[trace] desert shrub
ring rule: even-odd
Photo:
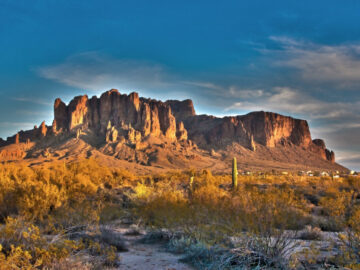
[[[242,237],[237,245],[236,253],[238,257],[238,264],[242,264],[248,267],[261,267],[281,269],[288,269],[290,264],[290,256],[299,245],[294,239],[296,235],[294,232],[290,232],[279,230],[275,230],[271,234],[265,235],[248,234]]]
[[[71,252],[82,247],[74,241],[67,240],[63,240],[52,243],[50,243],[42,236],[39,228],[31,223],[19,219],[7,218],[6,223],[0,230],[0,235],[1,257],[0,265],[9,265],[9,269],[13,269],[14,266],[21,268],[41,268],[46,267],[57,261],[70,255]]]
[[[19,214],[29,220],[36,221],[43,221],[49,213],[72,202],[78,203],[87,199],[89,195],[93,195],[96,191],[92,182],[81,174],[75,174],[57,165],[55,167],[38,169],[20,168],[16,169],[11,166],[6,165],[1,168],[2,174],[0,194],[1,215],[3,219],[12,214]]]
[[[323,208],[323,211],[326,216],[332,216],[337,218],[340,219],[344,218],[345,214],[347,210],[347,206],[349,205],[351,197],[351,194],[350,194],[346,192],[333,192],[328,194],[328,196],[324,197],[320,200],[320,204]]]
[[[105,219],[107,215],[105,210],[114,205],[112,198],[108,199],[106,192],[99,192],[107,182],[112,188],[124,184],[127,178],[135,178],[129,172],[121,170],[113,170],[99,165],[93,160],[89,160],[66,164],[58,162],[47,164],[41,167],[32,168],[10,164],[0,165],[0,221],[7,222],[1,230],[1,259],[4,265],[9,264],[18,265],[24,268],[38,267],[36,268],[59,266],[61,260],[66,264],[72,264],[66,259],[77,248],[69,246],[73,242],[66,240],[66,237],[62,237],[55,243],[48,243],[48,237],[43,237],[43,234],[61,235],[71,227],[94,224],[98,224],[101,216]],[[105,253],[101,255],[105,264],[110,264],[117,248],[107,244],[105,238],[98,241],[102,241],[108,246],[103,249]],[[20,218],[10,218],[10,216],[20,216]],[[77,238],[76,242],[82,240]]]
[[[111,246],[116,248],[117,251],[128,251],[125,241],[121,235],[112,229],[111,228],[101,227],[100,230],[100,242],[103,242]]]
[[[144,209],[149,216],[149,220],[153,225],[157,227],[168,228],[175,228],[182,224],[184,224],[188,221],[190,221],[190,217],[193,212],[191,211],[181,193],[173,192],[164,192],[159,196],[151,201]]]
[[[190,237],[186,237],[182,236],[178,238],[176,237],[174,237],[170,239],[167,245],[167,250],[173,253],[178,254],[185,254],[189,247],[190,247],[197,242],[197,241]]]
[[[305,230],[300,233],[298,238],[302,240],[321,240],[322,238],[321,229],[317,227],[313,227],[309,225],[305,227]]]
[[[176,238],[174,233],[168,230],[164,229],[154,229],[156,230],[151,230],[143,237],[139,240],[142,243],[149,244],[158,243],[162,243],[166,244],[169,243],[170,240]]]
[[[210,246],[205,244],[201,242],[195,242],[186,248],[186,252],[181,260],[192,265],[197,269],[226,269],[225,267],[219,268],[217,266],[219,259],[224,253],[224,249],[217,246]]]
[[[67,198],[65,192],[61,190],[55,185],[49,183],[45,183],[41,181],[33,182],[28,181],[23,183],[17,187],[17,191],[22,195],[18,197],[17,204],[19,214],[29,220],[39,221],[43,221],[43,220],[49,212],[57,208],[61,207]]]
[[[317,194],[307,193],[305,194],[304,195],[305,199],[309,200],[308,201],[316,206],[318,205],[320,201],[320,197]]]
[[[117,251],[116,247],[99,242],[90,240],[88,240],[84,242],[85,248],[89,253],[90,255],[98,257],[97,258],[97,266],[99,266],[95,268],[103,269],[104,266],[117,267],[119,266],[120,258],[118,254],[117,255]]]
[[[113,203],[109,203],[104,205],[99,214],[99,220],[101,224],[104,224],[120,219],[128,214],[122,207],[119,207],[119,204]]]
[[[68,164],[62,163],[51,163],[50,165],[37,168],[31,168],[24,166],[4,165],[0,165],[0,221],[11,215],[20,215],[27,220],[37,223],[53,223],[48,226],[59,229],[82,223],[97,223],[104,208],[113,205],[114,199],[105,197],[111,192],[99,192],[103,187],[106,182],[114,188],[123,183],[125,177],[134,177],[129,172],[121,170],[112,171],[108,168],[102,167],[92,160]],[[103,212],[103,218],[106,219],[106,211]]]
[[[340,252],[337,256],[337,260],[340,264],[353,269],[360,269],[360,221],[359,223],[360,217],[360,207],[356,206],[353,210],[352,216],[349,219],[347,224],[348,226],[345,232],[339,234],[339,238],[340,242],[338,245]]]
[[[306,212],[307,210],[304,206],[303,199],[296,196],[292,190],[286,189],[279,189],[271,187],[265,191],[257,189],[248,190],[246,193],[244,191],[240,191],[238,197],[240,198],[234,206],[243,208],[245,213],[245,220],[248,230],[258,233],[267,233],[267,231],[274,228],[283,229],[293,229],[297,230],[302,228],[307,221],[306,218]]]
[[[340,221],[332,217],[324,217],[317,222],[318,227],[323,231],[326,232],[341,232],[344,228],[343,223]]]
[[[267,234],[275,229],[295,229],[302,228],[306,223],[306,210],[303,205],[303,200],[286,186],[280,189],[270,187],[265,191],[254,187],[245,191],[241,185],[236,193],[225,189],[217,182],[216,177],[206,172],[200,175],[199,179],[196,179],[191,198],[188,197],[186,191],[179,185],[174,185],[173,180],[158,182],[152,186],[147,186],[143,184],[139,184],[134,188],[135,192],[131,198],[135,203],[136,215],[147,225],[156,228],[166,228],[173,232],[181,231],[194,239],[208,244],[227,245],[230,237],[240,234],[245,230],[257,234]]]
[[[290,268],[289,253],[298,245],[292,238],[294,236],[284,232],[282,232],[270,238],[266,238],[251,234],[244,234],[238,238],[235,248],[227,248],[216,245],[211,245],[186,237],[174,238],[169,241],[168,248],[169,251],[183,255],[182,261],[189,263],[197,269],[284,269]]]
[[[120,234],[113,230],[109,228],[101,226],[87,226],[78,226],[70,228],[63,233],[60,238],[65,239],[71,239],[80,243],[81,245],[82,251],[93,257],[94,258],[90,259],[93,264],[96,265],[95,269],[101,269],[105,266],[117,267],[120,261],[120,257],[118,255],[118,251],[127,251],[126,244],[124,240]]]
[[[293,242],[284,235],[287,230],[298,231],[310,224],[320,228],[324,231],[340,231],[343,238],[339,239],[339,265],[356,265],[358,258],[358,234],[359,180],[351,177],[340,179],[313,177],[300,177],[295,175],[255,174],[238,176],[238,187],[236,191],[231,189],[231,174],[214,174],[208,170],[173,171],[154,175],[135,175],[125,170],[100,166],[94,159],[70,163],[59,162],[46,164],[41,167],[31,168],[21,165],[10,164],[0,165],[0,222],[10,221],[9,217],[21,216],[21,224],[31,224],[39,229],[38,235],[46,234],[53,235],[59,234],[67,236],[59,242],[64,243],[72,228],[94,227],[124,218],[153,230],[153,237],[158,231],[158,237],[168,243],[171,250],[175,252],[187,252],[190,258],[195,258],[210,269],[230,269],[243,266],[268,267],[284,256],[283,247],[290,248]],[[104,263],[110,265],[117,245],[108,239],[116,241],[112,231],[105,233],[103,238],[100,231],[95,233],[96,238],[85,236],[88,242],[84,243],[93,257],[101,257]],[[1,260],[23,260],[19,264],[34,266],[37,254],[33,254],[29,246],[16,244],[25,240],[14,238],[19,240],[4,241],[2,245]],[[305,229],[300,238],[318,240],[317,230]],[[65,258],[71,253],[71,249],[66,249],[68,255],[60,256],[54,261],[47,261],[46,264],[71,263]],[[237,247],[232,240],[234,238],[245,239]],[[239,250],[250,252],[248,261]],[[43,241],[44,250],[54,248]],[[190,193],[189,191],[189,178],[194,176]],[[97,252],[98,248],[108,251],[108,255]],[[274,239],[285,239],[280,241],[274,246]],[[239,251],[232,249],[235,245]]]
[[[3,249],[1,243],[0,246],[0,263],[3,269],[35,269],[39,265],[37,264],[33,265],[32,261],[32,257],[28,251],[24,251],[21,247],[16,247],[12,245],[8,251],[4,255]]]

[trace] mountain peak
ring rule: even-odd
[[[21,144],[25,142],[34,142],[36,147],[30,149],[22,156],[33,157],[33,152],[44,147],[52,147],[56,149],[62,144],[72,139],[84,139],[89,148],[120,160],[125,160],[150,166],[161,163],[163,167],[181,167],[199,164],[206,165],[210,160],[217,159],[219,163],[224,162],[227,157],[234,155],[241,155],[252,166],[267,168],[272,167],[285,167],[303,168],[308,167],[331,168],[339,166],[335,162],[335,154],[326,148],[324,141],[319,139],[312,140],[307,120],[297,119],[276,113],[260,111],[236,116],[229,116],[221,118],[205,115],[196,115],[192,100],[188,99],[182,101],[174,100],[161,101],[139,97],[138,93],[122,94],[115,88],[105,92],[99,97],[94,96],[89,99],[87,95],[74,97],[67,106],[59,97],[54,101],[54,120],[51,127],[46,126],[44,121],[40,126],[28,131],[21,131],[6,141],[0,141],[0,148],[17,141]]]

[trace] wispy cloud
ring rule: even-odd
[[[261,99],[241,101],[234,103],[225,110],[228,111],[235,111],[233,110],[250,111],[259,110],[276,111],[289,114],[293,114],[306,116],[309,119],[335,119],[348,116],[357,112],[360,114],[360,111],[355,107],[355,111],[349,112],[349,106],[356,106],[360,105],[360,102],[356,103],[334,102],[325,101],[314,98],[299,90],[288,87],[275,87],[266,92],[266,95],[262,95]]]
[[[327,123],[326,125],[319,127],[316,128],[317,133],[322,134],[333,134],[337,131],[341,131],[343,132],[346,130],[360,129],[360,123],[358,122],[354,122],[354,119],[349,119],[347,122],[346,119],[338,123]],[[359,122],[360,120],[360,116],[358,120]]]
[[[34,127],[34,124],[29,122],[0,122],[0,127],[11,127],[26,128],[30,128]]]
[[[15,113],[20,115],[35,116],[42,116],[46,117],[50,114],[49,113],[48,111],[41,111],[27,110],[23,110],[19,109],[21,110],[16,110],[16,112]]]
[[[166,76],[168,76],[161,65],[155,64],[150,62],[124,59],[114,59],[96,52],[86,52],[69,57],[62,63],[54,65],[37,68],[36,71],[41,77],[59,82],[68,86],[97,91],[110,89],[115,87],[122,89],[138,89],[164,87],[168,85]]]
[[[52,103],[46,100],[38,98],[19,97],[15,97],[11,99],[13,100],[21,102],[31,103],[35,104],[48,106],[52,106]]]
[[[270,50],[266,49],[260,49],[266,54],[275,54],[278,58],[273,63],[276,65],[292,68],[298,71],[303,79],[311,82],[334,83],[341,87],[351,87],[355,85],[360,85],[360,44],[358,43],[339,45],[323,45],[301,40],[298,40],[287,37],[271,37],[270,39],[279,45],[280,49],[274,49]]]
[[[339,163],[348,164],[348,166],[351,166],[351,168],[359,168],[360,164],[360,154],[356,152],[352,151],[338,151],[336,154],[336,158]]]
[[[242,88],[238,86],[234,85],[228,86],[224,86],[210,82],[194,81],[183,81],[184,84],[193,86],[205,89],[212,90],[212,94],[223,97],[224,98],[241,98],[245,99],[258,98],[268,95],[264,89],[258,89]]]

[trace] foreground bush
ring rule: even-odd
[[[49,267],[54,263],[64,258],[68,257],[70,253],[81,248],[80,244],[74,241],[68,240],[61,240],[51,243],[48,242],[40,232],[40,229],[36,226],[28,222],[26,222],[20,219],[7,218],[4,226],[0,230],[0,245],[1,249],[0,264],[3,268],[1,269],[13,269],[15,266],[21,269],[27,269]]]

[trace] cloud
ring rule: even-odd
[[[240,98],[245,99],[258,98],[266,96],[268,94],[262,89],[242,89],[235,86],[230,86],[227,92],[227,95],[233,98]]]
[[[225,98],[241,98],[245,99],[249,98],[260,97],[266,94],[263,89],[253,89],[240,87],[235,84],[228,86],[224,86],[211,82],[185,80],[181,75],[171,72],[164,66],[153,62],[125,59],[115,59],[98,52],[87,52],[68,57],[64,62],[52,65],[36,68],[35,71],[41,77],[47,79],[72,87],[94,91],[106,90],[116,88],[123,90],[135,91],[163,91],[165,95],[169,92],[175,93],[185,98],[189,98],[183,93],[192,94],[196,91]]]
[[[91,91],[97,94],[114,88],[124,92],[138,92],[143,96],[164,100],[173,98],[184,99],[194,97],[195,90],[200,88],[194,85],[191,87],[185,88],[186,84],[181,77],[177,74],[170,72],[166,66],[154,62],[129,59],[117,59],[98,52],[87,52],[70,56],[61,63],[35,68],[34,70],[40,77],[57,82],[64,85],[88,91]]]
[[[334,83],[343,88],[350,88],[356,85],[360,85],[360,44],[330,45],[323,45],[305,41],[301,41],[286,37],[269,37],[281,48],[277,49],[260,49],[264,54],[271,55],[273,59],[278,59],[273,62],[274,65],[292,68],[298,71],[304,80],[314,83]]]
[[[222,86],[211,82],[191,81],[183,81],[184,84],[193,86],[210,90],[214,90],[210,92],[214,95],[225,98],[241,98],[246,99],[257,98],[262,97],[267,95],[266,91],[262,89],[254,89],[242,88],[235,85],[227,86]]]
[[[255,111],[260,110],[273,111],[304,116],[308,119],[337,119],[350,116],[354,114],[354,111],[350,112],[348,108],[351,106],[355,107],[360,105],[360,102],[356,103],[334,102],[325,101],[317,99],[299,90],[288,87],[274,87],[262,95],[258,99],[235,102],[225,110],[228,111],[232,111],[236,110],[247,111]],[[356,107],[355,110],[360,114],[359,110]]]
[[[211,89],[216,90],[221,90],[222,88],[222,87],[211,82],[194,81],[183,81],[184,84],[198,87],[203,88]]]
[[[36,73],[42,77],[68,86],[97,92],[115,88],[126,91],[137,91],[143,94],[150,94],[154,98],[166,99],[167,98],[186,98],[199,96],[199,95],[222,98],[240,98],[245,99],[249,98],[260,97],[266,94],[263,89],[244,89],[236,85],[224,86],[211,82],[185,80],[181,75],[170,72],[165,66],[151,62],[126,59],[115,59],[97,52],[87,52],[68,57],[64,62],[35,69]]]
[[[355,121],[353,120],[355,119],[349,119],[346,121],[347,119],[345,119],[339,123],[328,123],[327,125],[320,127],[319,127],[316,129],[318,133],[324,134],[328,133],[329,134],[333,134],[337,131],[342,131],[342,132],[349,129],[351,130],[356,129],[360,129],[360,123]],[[360,120],[360,119],[356,119],[359,120]]]
[[[49,115],[49,112],[47,111],[41,111],[27,110],[23,110],[19,109],[21,110],[16,110],[16,112],[15,113],[20,115],[33,116],[41,116],[45,117]]]
[[[337,151],[336,156],[337,162],[344,164],[350,168],[355,170],[360,171],[360,155],[358,152],[350,151]]]
[[[52,106],[52,102],[51,104],[49,101],[42,99],[38,98],[34,98],[18,97],[13,97],[15,98],[11,98],[16,101],[23,102],[32,103],[40,105]]]
[[[113,88],[126,89],[163,88],[168,86],[168,76],[161,65],[155,64],[150,62],[124,59],[114,59],[96,52],[86,52],[68,57],[63,63],[37,68],[36,71],[41,77],[55,81],[73,87],[96,91],[101,90],[107,90]]]
[[[351,152],[340,152],[340,155],[338,155],[337,159],[339,162],[354,163],[360,164],[360,154]]]
[[[0,122],[0,127],[15,127],[19,128],[17,127],[28,128],[33,128],[34,126],[34,124],[30,122]]]

